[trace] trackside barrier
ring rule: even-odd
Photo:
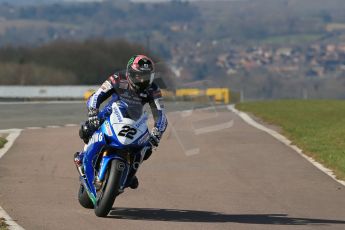
[[[208,88],[206,91],[206,95],[214,98],[215,102],[220,103],[229,104],[230,102],[230,94],[229,89],[225,88]]]
[[[201,90],[200,90],[196,88],[191,88],[189,89],[177,89],[175,93],[175,94],[177,97],[192,96],[201,96],[202,94]]]
[[[93,86],[89,85],[90,86],[0,86],[0,101],[11,101],[22,100],[26,101],[35,100],[73,100],[88,99],[99,87],[98,85]],[[165,100],[170,101],[183,101],[208,102],[211,100],[217,103],[222,103],[226,104],[237,101],[239,97],[237,93],[231,91],[227,88],[208,88],[204,89],[192,88],[179,88],[181,89],[171,90],[163,89],[162,92]]]
[[[230,90],[227,88],[209,88],[205,90],[201,90],[196,88],[191,88],[189,89],[177,89],[175,95],[178,98],[182,98],[182,100],[199,100],[202,98],[210,98],[216,102],[216,103],[220,103],[229,104],[231,100],[230,94],[231,96]]]
[[[209,88],[205,90],[201,90],[196,88],[188,88],[184,89],[177,89],[175,92],[162,89],[162,94],[165,99],[169,101],[173,100],[190,101],[206,102],[210,99],[214,100],[217,103],[229,104],[231,100],[230,95],[230,90],[227,88]],[[89,90],[84,93],[84,99],[88,99],[94,92],[94,90]]]
[[[19,86],[21,85],[14,86],[10,86],[0,85],[0,99],[7,100],[66,100],[79,100],[83,98],[85,92],[91,89],[96,89],[100,86],[94,86],[90,85],[86,86],[72,86],[74,85],[68,86],[69,85],[61,86]]]
[[[175,93],[172,91],[170,91],[163,89],[160,91],[162,92],[162,96],[166,98],[169,98],[167,97],[171,98],[175,97]]]
[[[83,96],[84,96],[84,99],[87,100],[92,96],[95,91],[94,89],[90,89],[86,91]]]

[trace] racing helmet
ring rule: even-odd
[[[154,79],[155,72],[154,65],[153,61],[148,57],[144,55],[136,55],[131,57],[127,65],[127,74],[128,80],[130,84],[134,89],[142,91],[143,90],[147,89],[152,83]]]

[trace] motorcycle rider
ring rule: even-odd
[[[88,111],[88,120],[85,125],[82,126],[79,132],[80,137],[87,143],[95,130],[100,126],[100,121],[105,117],[111,114],[112,110],[112,104],[115,102],[120,102],[126,105],[127,112],[126,116],[132,119],[138,119],[141,115],[145,104],[149,103],[154,119],[154,126],[150,134],[150,140],[151,145],[157,147],[162,136],[167,126],[168,122],[164,112],[164,107],[162,103],[162,95],[158,86],[153,82],[155,73],[155,69],[154,62],[148,57],[144,55],[135,55],[130,58],[127,65],[126,73],[116,73],[110,76],[94,94],[89,99],[87,103]],[[132,168],[129,174],[128,178],[132,178],[127,186],[136,189],[139,184],[137,177],[135,175],[137,168]],[[84,152],[75,154],[75,158],[74,160],[77,167],[82,168],[84,155],[87,145],[84,148]],[[100,105],[111,96],[112,97],[108,104],[100,112],[99,109]],[[152,152],[152,147],[146,152],[144,160],[148,159]],[[134,159],[134,162],[138,162],[140,159]]]

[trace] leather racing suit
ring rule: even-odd
[[[149,103],[155,122],[154,126],[160,133],[162,135],[166,129],[168,123],[166,116],[164,112],[164,106],[162,103],[162,95],[160,90],[158,86],[153,82],[150,87],[144,91],[139,93],[130,87],[129,83],[127,79],[123,74],[118,73],[109,77],[95,93],[90,98],[88,101],[87,106],[89,110],[98,110],[101,104],[112,95],[112,99],[110,101],[99,114],[99,119],[111,114],[111,106],[113,102],[120,100],[124,102],[128,105],[128,115],[133,119],[138,119],[141,115],[145,104]]]

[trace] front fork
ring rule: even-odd
[[[85,174],[85,169],[82,169],[83,166],[77,168],[78,172],[80,175],[80,179],[82,183],[88,192],[89,196],[90,196],[91,200],[94,200],[96,196],[96,192],[98,188],[101,188],[110,162],[114,159],[118,159],[120,161],[124,163],[120,165],[118,170],[124,171],[122,173],[119,191],[119,194],[123,192],[125,187],[129,184],[130,180],[134,177],[139,167],[143,161],[145,157],[146,152],[152,147],[146,146],[140,150],[140,154],[136,154],[136,156],[133,163],[131,165],[130,159],[124,159],[121,157],[114,155],[108,155],[108,151],[104,151],[101,162],[98,174],[91,183],[89,181],[89,184],[93,183],[95,190],[89,187],[87,182],[87,178]],[[85,153],[80,153],[83,154],[79,157],[85,157]]]
[[[120,157],[115,155],[108,156],[106,152],[103,155],[102,162],[101,160],[100,168],[98,174],[95,179],[95,183],[96,187],[101,186],[105,179],[105,177],[106,173],[110,166],[111,161],[115,159],[119,160],[119,161],[123,163],[119,164],[117,170],[122,171],[121,176],[119,192],[123,192],[124,183],[126,180],[128,176],[130,169],[130,164]]]
[[[98,174],[96,177],[95,184],[98,184],[97,187],[102,185],[103,182],[105,178],[106,171],[111,160],[116,159],[120,160],[123,164],[120,164],[119,169],[117,169],[123,171],[122,173],[120,185],[120,191],[118,192],[123,192],[124,188],[128,186],[131,180],[135,175],[139,167],[143,161],[145,157],[146,152],[151,148],[150,146],[146,146],[140,150],[140,153],[136,154],[132,163],[129,156],[125,159],[113,155],[109,156],[107,151],[103,152],[103,157],[100,165],[100,169]]]

